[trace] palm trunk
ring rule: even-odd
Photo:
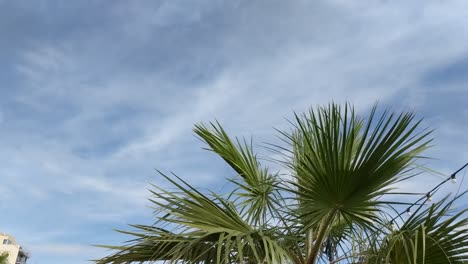
[[[319,230],[318,228],[317,238],[314,244],[313,245],[309,255],[306,263],[309,264],[315,264],[318,258],[318,254],[320,249],[320,247],[324,240],[325,236],[328,231],[330,226],[334,219],[335,213],[335,211],[332,211],[324,220],[320,225]]]

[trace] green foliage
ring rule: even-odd
[[[465,263],[468,257],[467,220],[462,211],[450,216],[449,211],[454,201],[447,198],[429,207],[421,205],[419,210],[396,230],[389,229],[388,209],[394,202],[385,199],[397,183],[409,179],[414,173],[415,163],[431,141],[430,132],[419,128],[421,121],[415,121],[412,113],[393,114],[387,111],[378,116],[375,106],[367,118],[358,117],[351,106],[331,104],[302,114],[297,114],[290,132],[280,132],[285,145],[270,145],[285,157],[281,163],[289,174],[284,177],[262,166],[252,148],[252,143],[242,140],[230,138],[219,123],[197,124],[193,131],[208,145],[208,149],[218,155],[237,173],[237,177],[227,180],[235,186],[226,194],[205,193],[198,190],[177,176],[160,173],[174,188],[170,191],[153,185],[150,200],[155,209],[156,222],[153,226],[133,225],[134,231],[119,231],[134,238],[122,246],[103,246],[115,251],[111,254],[95,262],[99,264],[112,263],[138,263],[160,261],[175,263],[327,263]]]
[[[451,216],[449,210],[457,197],[453,200],[447,201],[447,197],[425,209],[420,208],[417,213],[411,216],[400,228],[386,235],[382,241],[380,249],[377,255],[391,263],[466,263],[468,260],[468,219],[460,217],[467,212],[467,209],[462,210]]]
[[[8,256],[9,256],[7,252],[3,252],[5,253],[0,254],[0,264],[8,264]]]

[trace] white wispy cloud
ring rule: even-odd
[[[200,150],[201,143],[191,133],[192,123],[219,120],[233,136],[254,136],[254,142],[274,141],[274,128],[285,129],[293,111],[303,111],[318,104],[349,101],[363,114],[378,100],[384,106],[393,105],[395,109],[413,109],[428,117],[424,123],[437,129],[439,146],[430,153],[443,158],[453,153],[459,154],[447,162],[436,163],[439,170],[447,172],[468,158],[468,154],[460,150],[468,144],[463,135],[467,125],[459,120],[466,119],[468,111],[461,102],[468,97],[463,79],[455,83],[441,77],[447,77],[447,69],[468,67],[458,62],[467,55],[468,34],[462,25],[466,24],[468,15],[465,1],[440,2],[366,1],[358,3],[334,0],[330,1],[232,1],[228,3],[219,1],[151,1],[135,3],[119,2],[105,8],[97,4],[54,5],[46,2],[39,7],[24,5],[8,6],[11,12],[25,12],[25,16],[17,18],[0,7],[0,21],[13,21],[8,31],[15,44],[0,44],[0,55],[9,56],[9,71],[0,77],[4,84],[0,110],[2,182],[0,196],[1,201],[20,201],[21,207],[10,208],[10,204],[0,202],[1,210],[13,209],[13,218],[0,220],[0,226],[18,231],[40,256],[65,255],[75,256],[84,251],[94,255],[79,237],[76,243],[68,243],[66,231],[88,229],[101,234],[117,224],[135,220],[147,223],[151,210],[146,208],[148,182],[165,186],[153,169],[171,170],[205,188],[220,182],[230,172],[216,157]],[[57,228],[62,231],[54,236],[44,236],[42,246],[36,244],[41,234],[50,233]],[[29,214],[35,215],[36,227],[23,218]],[[55,216],[48,221],[47,213]],[[410,183],[404,188],[416,188]],[[28,233],[37,238],[28,238]]]

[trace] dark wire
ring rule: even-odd
[[[468,163],[466,163],[460,168],[449,176],[448,178],[444,180],[429,191],[422,197],[408,207],[390,220],[390,223],[393,224],[393,221],[399,217],[406,212],[410,212],[410,209],[414,206],[420,202],[425,199],[428,200],[436,191],[437,193],[438,188],[448,181],[456,178],[456,174],[458,173],[466,167],[468,166]]]

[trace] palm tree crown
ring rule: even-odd
[[[157,220],[154,226],[133,225],[134,231],[119,231],[135,238],[123,246],[106,246],[115,252],[95,262],[99,264],[112,263],[137,263],[161,261],[169,263],[287,263],[302,264],[327,263],[465,263],[468,259],[468,247],[467,220],[462,211],[450,216],[448,212],[455,199],[447,198],[430,206],[420,205],[412,217],[405,220],[394,219],[401,225],[398,229],[392,228],[390,208],[399,203],[387,199],[399,182],[407,180],[415,174],[414,165],[431,141],[431,132],[420,128],[421,121],[416,121],[413,113],[396,114],[386,111],[379,114],[375,106],[367,118],[360,118],[351,106],[332,104],[301,114],[296,114],[290,131],[279,131],[283,145],[268,144],[268,148],[285,157],[276,161],[285,167],[286,175],[272,172],[261,165],[252,148],[252,144],[242,140],[230,138],[219,123],[199,124],[194,127],[195,134],[208,145],[208,149],[221,157],[236,172],[237,177],[227,180],[235,186],[227,194],[203,193],[175,175],[160,174],[175,187],[176,191],[169,191],[153,185],[151,201],[155,207]]]

